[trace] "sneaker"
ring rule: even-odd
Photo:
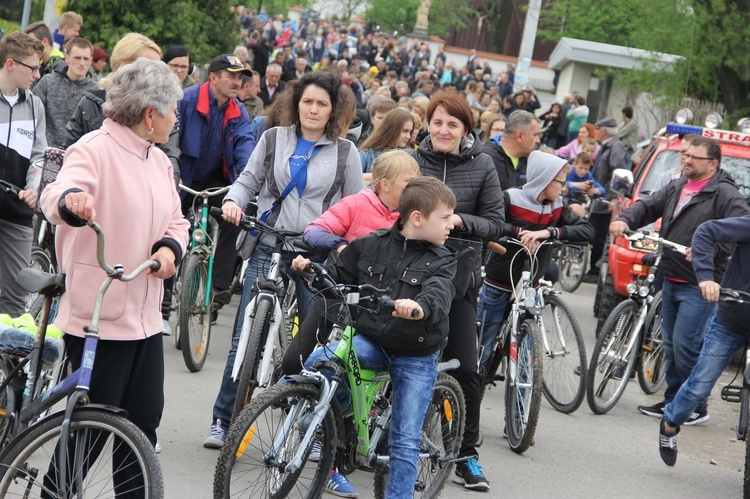
[[[229,304],[231,300],[232,294],[230,290],[219,290],[214,287],[214,302],[219,304],[223,306]]]
[[[665,402],[660,402],[650,406],[642,405],[638,406],[638,410],[643,414],[649,416],[656,417],[660,418],[664,416],[664,410]]]
[[[171,336],[173,333],[170,325],[168,320],[164,319],[163,320],[163,327],[162,334],[166,336]]]
[[[330,493],[342,497],[358,497],[359,494],[346,477],[337,471],[332,471],[327,482],[325,490]]]
[[[710,417],[707,411],[708,410],[704,410],[700,412],[693,412],[686,422],[683,424],[686,426],[700,425],[708,421]]]
[[[583,284],[584,283],[594,283],[594,284],[598,283],[599,279],[599,277],[598,272],[594,273],[589,272],[584,275],[582,279]]]
[[[662,461],[668,466],[674,466],[676,462],[678,452],[676,442],[676,436],[679,432],[681,428],[677,427],[675,433],[670,436],[665,433],[666,417],[661,419],[659,430],[659,451]]]
[[[490,491],[489,483],[482,473],[482,467],[478,462],[476,458],[472,457],[465,461],[457,464],[453,481],[459,484],[463,484],[466,489],[477,491]]]
[[[321,454],[321,449],[322,447],[320,441],[317,441],[313,443],[313,444],[308,460],[313,462],[317,462],[320,460]]]
[[[154,446],[155,452],[156,454],[160,454],[162,450],[162,448],[160,444],[161,443],[157,441],[155,447]]]
[[[217,419],[211,426],[210,435],[204,440],[203,444],[204,448],[219,449],[223,446],[226,432],[223,428],[219,419]]]

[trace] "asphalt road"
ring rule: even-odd
[[[491,484],[491,491],[485,494],[467,491],[452,482],[446,484],[441,497],[530,497],[613,498],[642,497],[665,498],[741,497],[745,444],[736,440],[735,432],[738,416],[738,405],[721,401],[719,389],[731,380],[734,373],[726,372],[715,391],[709,409],[711,420],[703,426],[684,427],[678,438],[679,459],[675,468],[665,467],[658,455],[658,419],[642,416],[635,410],[638,404],[659,402],[660,394],[649,396],[642,392],[636,381],[630,383],[618,405],[606,415],[596,417],[585,403],[572,415],[559,414],[544,400],[533,445],[523,456],[513,453],[502,436],[504,411],[502,386],[495,388],[486,395],[482,411],[481,428],[485,441],[480,449],[480,461]],[[200,373],[189,373],[179,351],[174,348],[172,339],[165,337],[166,376],[166,407],[159,434],[163,450],[160,456],[165,482],[167,498],[210,498],[217,451],[202,448],[202,442],[209,430],[212,406],[217,393],[224,365],[238,297],[234,297],[233,304],[221,312],[213,331],[207,362]],[[574,310],[587,340],[587,356],[593,347],[593,330],[595,323],[592,308],[595,286],[585,283],[576,293],[562,295]],[[350,476],[363,498],[372,497],[372,474],[359,471]]]

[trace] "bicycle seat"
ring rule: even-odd
[[[29,293],[38,293],[45,296],[55,297],[63,294],[65,290],[65,274],[54,274],[46,273],[37,269],[29,268],[23,268],[16,277],[16,283]]]
[[[35,337],[33,333],[19,329],[0,323],[0,351],[5,354],[21,357],[26,357],[32,350],[34,345]],[[50,337],[46,337],[42,354],[42,369],[49,370],[62,358],[63,348],[63,343],[60,338]]]

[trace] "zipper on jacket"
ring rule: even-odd
[[[404,256],[407,249],[408,239],[404,239],[403,247],[397,263],[396,267],[397,271],[402,261]],[[392,290],[397,280],[404,276],[405,276],[407,269],[404,269],[402,276],[397,273],[391,285],[387,288],[389,291]],[[382,281],[382,274],[381,279]]]
[[[446,183],[447,173],[447,154],[445,154],[444,157],[444,165],[443,178],[442,180],[444,184]]]
[[[12,122],[13,106],[11,106],[3,96],[3,100],[9,105],[9,111],[8,130],[8,134],[6,142],[5,156],[6,160],[8,156],[8,152],[10,148],[10,142],[12,130]],[[16,91],[20,92],[20,88]],[[32,145],[32,151],[33,149],[33,143]],[[20,99],[20,94],[19,97]],[[33,102],[32,105],[33,107]]]

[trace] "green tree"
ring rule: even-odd
[[[84,19],[82,34],[93,43],[97,44],[110,51],[123,35],[130,32],[138,32],[150,37],[158,44],[165,48],[172,45],[184,45],[191,53],[193,60],[199,63],[205,63],[218,54],[231,52],[239,40],[239,28],[236,18],[229,8],[234,3],[227,0],[181,0],[177,1],[153,0],[146,2],[135,0],[111,0],[103,4],[98,0],[69,0],[68,9],[81,14]]]
[[[669,68],[646,62],[642,71],[618,72],[618,79],[629,84],[634,91],[647,91],[659,97],[676,100],[686,97],[723,102],[733,122],[737,117],[750,115],[750,0],[679,0],[675,2],[655,2],[651,0],[630,0],[626,2],[611,2],[603,9],[600,1],[590,0],[546,1],[540,24],[542,35],[548,39],[559,40],[562,36],[680,55],[684,61]]]
[[[371,0],[370,5],[365,14],[365,19],[374,20],[385,31],[397,31],[401,33],[409,33],[413,31],[417,16],[417,10],[420,4],[420,0],[404,0],[397,2],[390,0]],[[470,8],[468,0],[432,0],[429,16],[429,33],[446,38],[450,27],[464,28],[476,15],[475,11]]]

